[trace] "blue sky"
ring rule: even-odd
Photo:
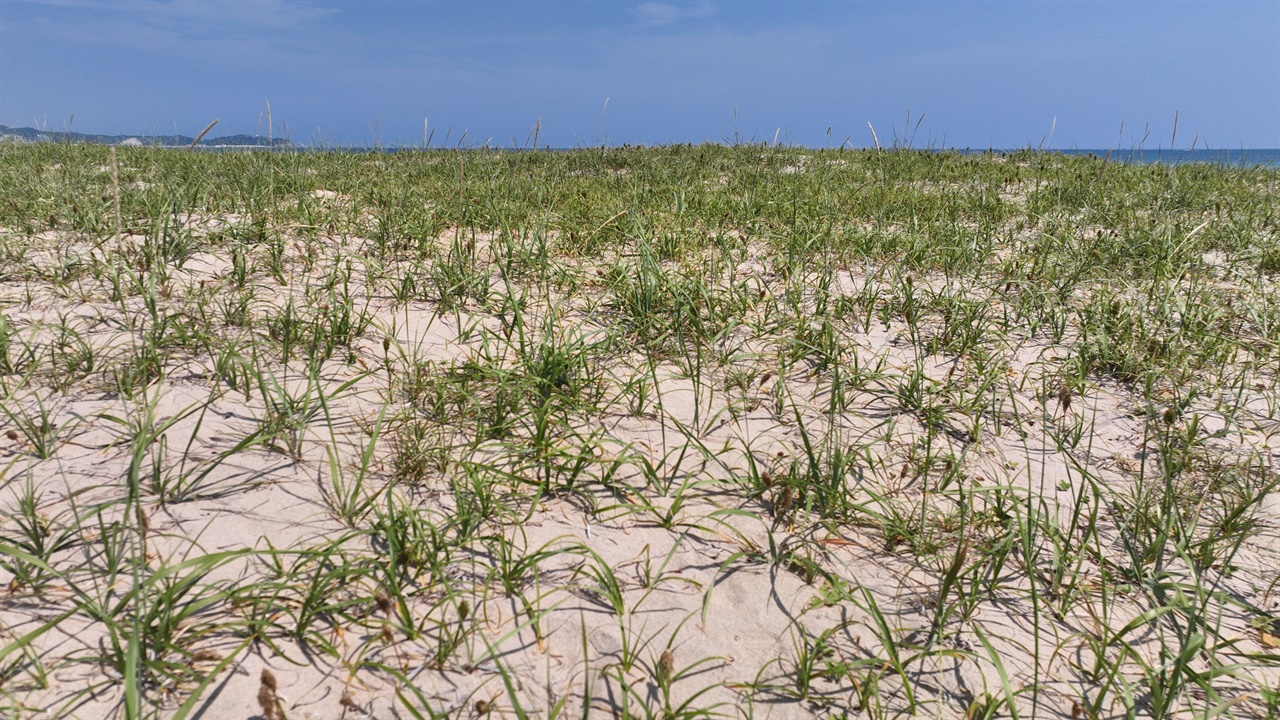
[[[909,137],[916,146],[1101,148],[1169,146],[1178,111],[1177,146],[1246,147],[1280,147],[1280,2],[1089,2],[800,2],[700,1],[442,2],[303,0],[67,0],[44,2],[0,0],[0,124],[67,129],[107,133],[197,133],[214,117],[221,120],[213,135],[265,132],[265,103],[271,103],[274,132],[299,141],[351,145],[421,143],[425,117],[437,145],[473,144],[522,145],[540,117],[541,143],[556,146],[777,139],[810,146],[871,145],[870,121],[883,143]]]

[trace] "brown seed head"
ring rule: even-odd
[[[192,656],[191,659],[191,663],[210,661],[218,661],[224,658],[222,655],[216,651],[209,649],[204,649],[196,651]]]
[[[378,610],[385,615],[390,615],[392,610],[391,602],[387,594],[383,591],[380,591],[374,595],[374,602]]]
[[[257,699],[264,720],[284,720],[276,692],[277,687],[276,678],[270,670],[264,668],[261,674],[260,683]]]
[[[17,431],[13,429],[9,429],[5,434],[7,439],[14,442],[19,441],[20,437]]]
[[[661,654],[659,661],[659,679],[665,682],[669,682],[672,678],[674,674],[674,657],[669,648]]]
[[[483,699],[478,699],[474,704],[473,708],[476,715],[487,715],[492,710],[489,702]]]
[[[784,489],[784,490],[780,498],[777,503],[779,510],[786,511],[791,508],[793,501],[793,495],[792,488],[788,487]]]

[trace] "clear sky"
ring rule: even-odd
[[[0,124],[97,133],[198,133],[211,119],[221,119],[213,135],[266,132],[264,110],[270,101],[275,135],[345,145],[421,143],[426,117],[436,146],[466,144],[523,145],[540,117],[541,143],[553,146],[753,140],[824,146],[871,145],[870,121],[884,144],[908,138],[917,146],[1098,148],[1171,145],[1175,111],[1179,114],[1176,144],[1232,148],[1280,148],[1280,0],[1244,1],[883,2],[611,1],[540,2],[533,0],[442,2],[306,0],[70,0],[43,2],[0,0]]]

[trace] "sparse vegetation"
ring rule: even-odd
[[[1280,718],[1280,202],[1276,169],[1135,165],[1031,151],[977,156],[907,150],[825,151],[753,146],[584,149],[570,152],[200,153],[50,144],[0,147],[0,709],[4,717],[648,717]]]

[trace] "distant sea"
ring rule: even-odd
[[[1112,150],[1100,149],[1064,149],[1049,151],[1071,156],[1092,156],[1100,158],[1109,156],[1109,161],[1130,164],[1159,164],[1180,165],[1194,163],[1202,163],[1238,167],[1257,167],[1280,168],[1280,149],[1198,149],[1194,150],[1146,149]]]

